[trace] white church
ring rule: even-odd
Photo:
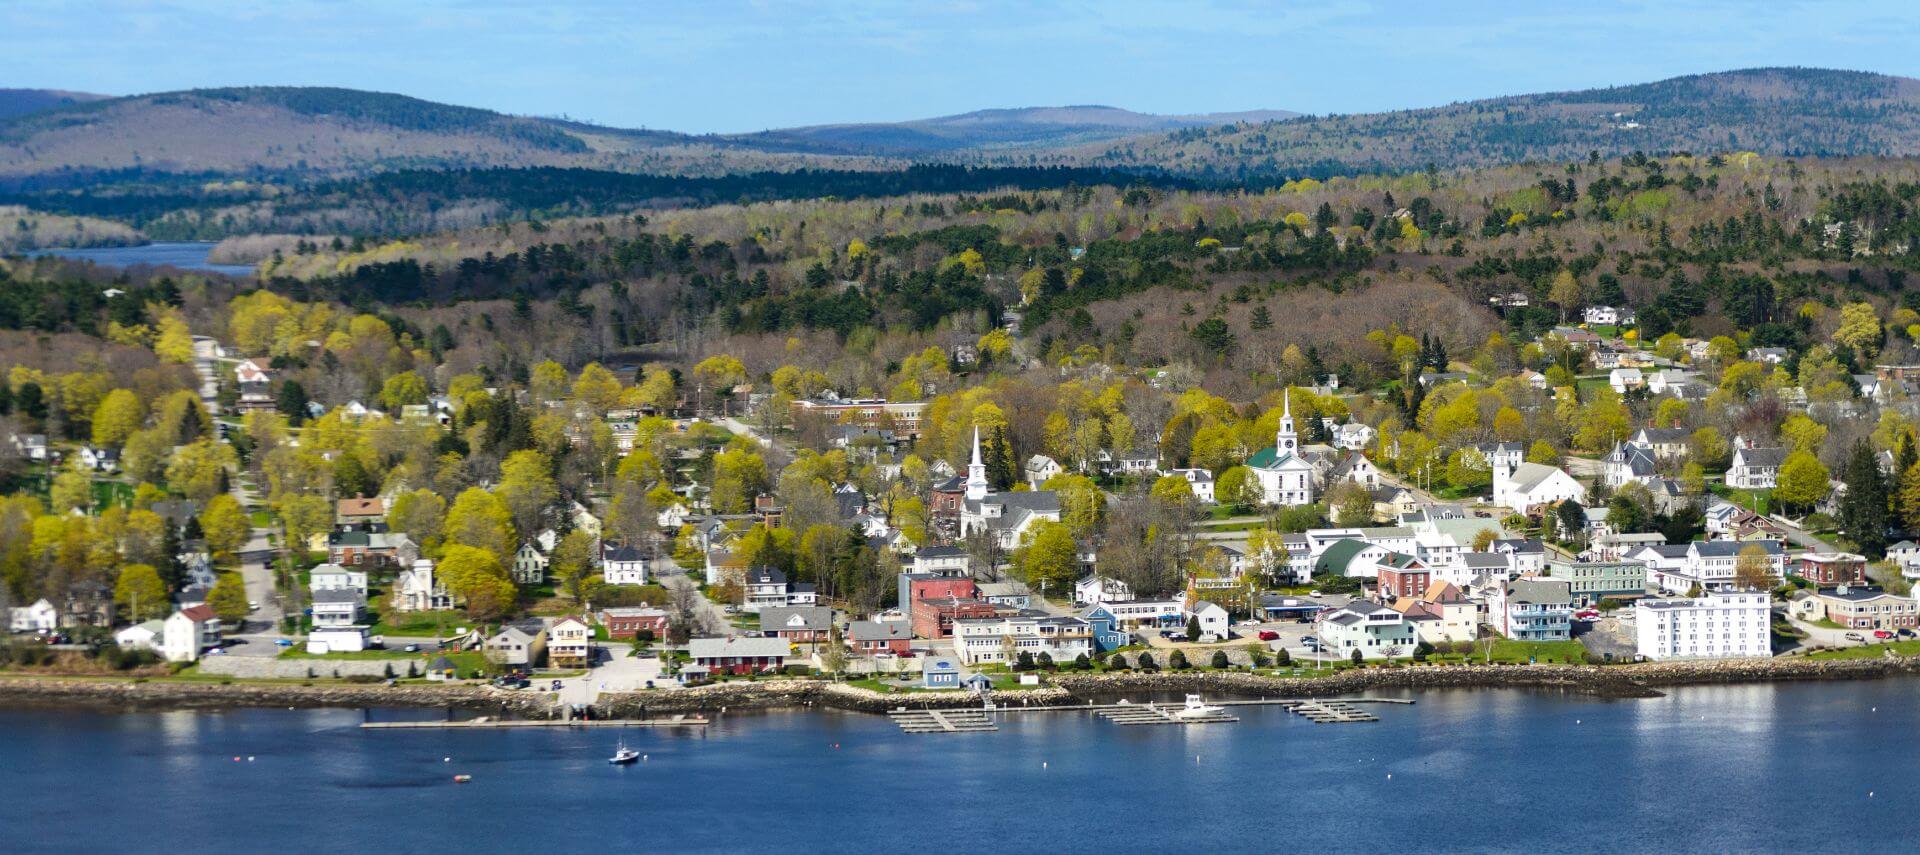
[[[963,539],[979,531],[993,535],[1002,549],[1013,549],[1019,546],[1032,526],[1042,520],[1061,521],[1061,507],[1056,492],[1036,490],[992,493],[981,451],[979,432],[976,426],[959,520],[959,533]]]
[[[1247,462],[1261,488],[1263,502],[1268,505],[1295,506],[1313,504],[1329,482],[1351,480],[1370,490],[1380,487],[1378,471],[1364,455],[1357,451],[1342,451],[1327,445],[1300,445],[1289,398],[1284,399],[1282,416],[1279,422],[1275,446],[1258,451]]]

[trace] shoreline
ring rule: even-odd
[[[1830,660],[1772,659],[1690,661],[1601,666],[1462,665],[1371,668],[1312,678],[1270,677],[1230,671],[1055,673],[1047,686],[994,693],[1001,706],[1074,704],[1128,692],[1163,693],[1198,692],[1224,696],[1275,697],[1320,697],[1355,694],[1376,689],[1553,689],[1600,698],[1661,697],[1659,689],[1699,685],[1877,679],[1920,674],[1920,656]],[[73,708],[125,712],[283,707],[306,708],[449,708],[480,714],[535,719],[556,718],[557,707],[545,696],[476,685],[424,685],[223,683],[13,674],[0,677],[0,708]],[[967,692],[879,692],[842,683],[803,679],[728,681],[692,689],[603,694],[594,708],[597,717],[642,718],[658,715],[735,710],[801,710],[821,708],[876,714],[897,708],[977,707],[979,700]]]

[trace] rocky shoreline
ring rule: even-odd
[[[1219,696],[1303,697],[1346,695],[1381,689],[1492,688],[1548,689],[1609,698],[1655,697],[1661,688],[1734,683],[1870,679],[1920,674],[1920,656],[1841,660],[1770,659],[1653,663],[1607,666],[1436,665],[1358,669],[1318,678],[1279,678],[1236,672],[1191,671],[1064,673],[1053,675],[1048,686],[996,692],[998,702],[1007,706],[1071,704],[1128,693],[1198,692]],[[73,707],[118,711],[255,707],[403,707],[452,708],[474,713],[541,719],[559,712],[544,695],[500,690],[478,685],[442,686],[355,684],[202,683],[45,677],[0,678],[0,706]],[[979,702],[961,692],[884,692],[820,680],[770,679],[728,682],[684,690],[602,695],[595,712],[599,717],[643,717],[680,713],[822,708],[877,714],[894,708],[965,707]]]

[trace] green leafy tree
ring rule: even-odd
[[[252,536],[252,522],[237,500],[232,495],[223,493],[208,500],[199,517],[200,526],[209,548],[216,560],[230,562],[236,560],[239,552]]]
[[[1032,528],[1025,543],[1014,554],[1014,566],[1030,586],[1055,596],[1069,592],[1078,572],[1077,548],[1071,532],[1065,524],[1051,521],[1041,521]]]
[[[1795,451],[1786,458],[1779,471],[1773,498],[1790,507],[1804,511],[1811,508],[1827,497],[1831,489],[1830,471],[1811,453],[1806,451]]]

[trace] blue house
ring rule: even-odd
[[[1087,622],[1092,635],[1095,653],[1104,653],[1126,645],[1129,635],[1118,627],[1118,622],[1114,615],[1103,606],[1096,605],[1082,614],[1081,618]]]
[[[959,688],[961,672],[957,663],[950,659],[929,657],[923,660],[923,684],[926,689],[950,689]]]

